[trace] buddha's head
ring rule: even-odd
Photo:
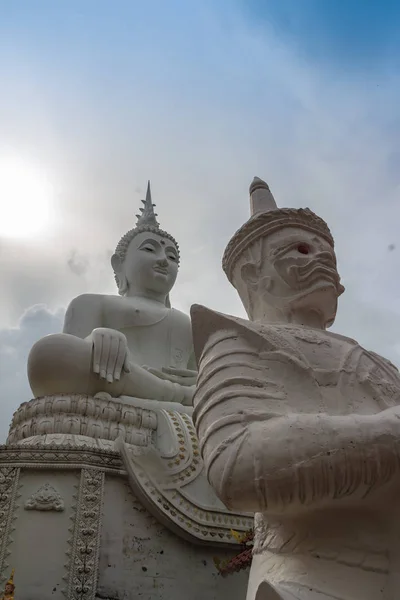
[[[165,298],[165,304],[169,307],[169,294],[176,280],[179,264],[179,251],[178,244],[170,234],[160,229],[151,199],[150,183],[147,190],[146,198],[135,228],[127,232],[120,240],[111,261],[120,296],[139,295],[152,298]]]
[[[256,177],[250,187],[250,193],[252,216],[235,234],[224,251],[223,268],[229,280],[236,289],[251,320],[280,321],[292,322],[294,314],[304,312],[315,313],[316,321],[323,327],[329,327],[335,320],[338,296],[344,291],[337,269],[333,238],[327,225],[323,220],[308,209],[278,209],[267,184]]]

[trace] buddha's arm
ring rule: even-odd
[[[125,374],[121,381],[123,386],[121,395],[125,395],[152,399],[169,402],[177,402],[182,404],[191,406],[194,391],[193,386],[186,386],[173,379],[180,379],[176,376],[169,377],[161,377],[162,373],[156,370],[154,370],[158,375],[153,374],[152,369],[142,367],[131,362],[129,374]]]
[[[94,294],[84,294],[74,299],[69,305],[65,316],[63,332],[84,339],[90,336],[93,330],[102,326],[102,296]]]
[[[94,373],[109,383],[120,380],[121,373],[130,371],[129,360],[129,354],[126,337],[119,331],[103,327],[103,296],[95,294],[84,294],[74,299],[70,304],[67,310],[64,323],[63,333],[86,340],[92,347],[92,368]]]
[[[296,407],[296,398],[287,398],[284,381],[276,379],[276,373],[285,361],[284,353],[266,351],[262,353],[237,332],[226,331],[210,337],[201,357],[194,415],[208,478],[221,500],[231,509],[277,513],[304,510],[328,503],[337,503],[340,499],[355,494],[362,495],[388,481],[399,469],[400,447],[400,409],[396,407],[375,415],[356,415],[334,416],[326,414],[296,414],[287,407]],[[286,363],[285,371],[289,377],[291,365]]]

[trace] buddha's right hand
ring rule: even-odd
[[[122,370],[126,372],[130,372],[128,347],[125,335],[116,330],[105,328],[97,328],[92,331],[90,336],[93,346],[92,362],[93,366],[93,372],[99,375],[101,379],[106,379],[109,384],[120,379]]]

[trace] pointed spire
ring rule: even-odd
[[[278,209],[276,203],[267,183],[259,178],[255,176],[249,188],[250,198],[251,216],[260,213]]]
[[[7,584],[12,585],[14,585],[14,577],[15,569],[12,569],[11,575],[8,581],[7,580]]]
[[[154,211],[155,204],[152,203],[150,181],[148,183],[146,195],[146,199],[142,200],[143,208],[140,208],[141,213],[140,215],[136,215],[137,219],[136,227],[145,226],[143,225],[152,226],[159,228],[159,224],[156,218],[158,216]]]

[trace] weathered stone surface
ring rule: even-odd
[[[245,597],[248,573],[239,573],[233,577],[223,579],[218,573],[213,563],[213,556],[224,558],[232,555],[232,551],[197,545],[187,542],[172,533],[153,518],[138,500],[134,498],[129,488],[121,479],[107,478],[105,491],[103,524],[99,571],[100,573],[97,598],[123,598],[127,600],[135,600],[139,598],[143,600],[202,600],[206,597],[210,600],[221,600],[227,598],[234,600],[241,600]]]

